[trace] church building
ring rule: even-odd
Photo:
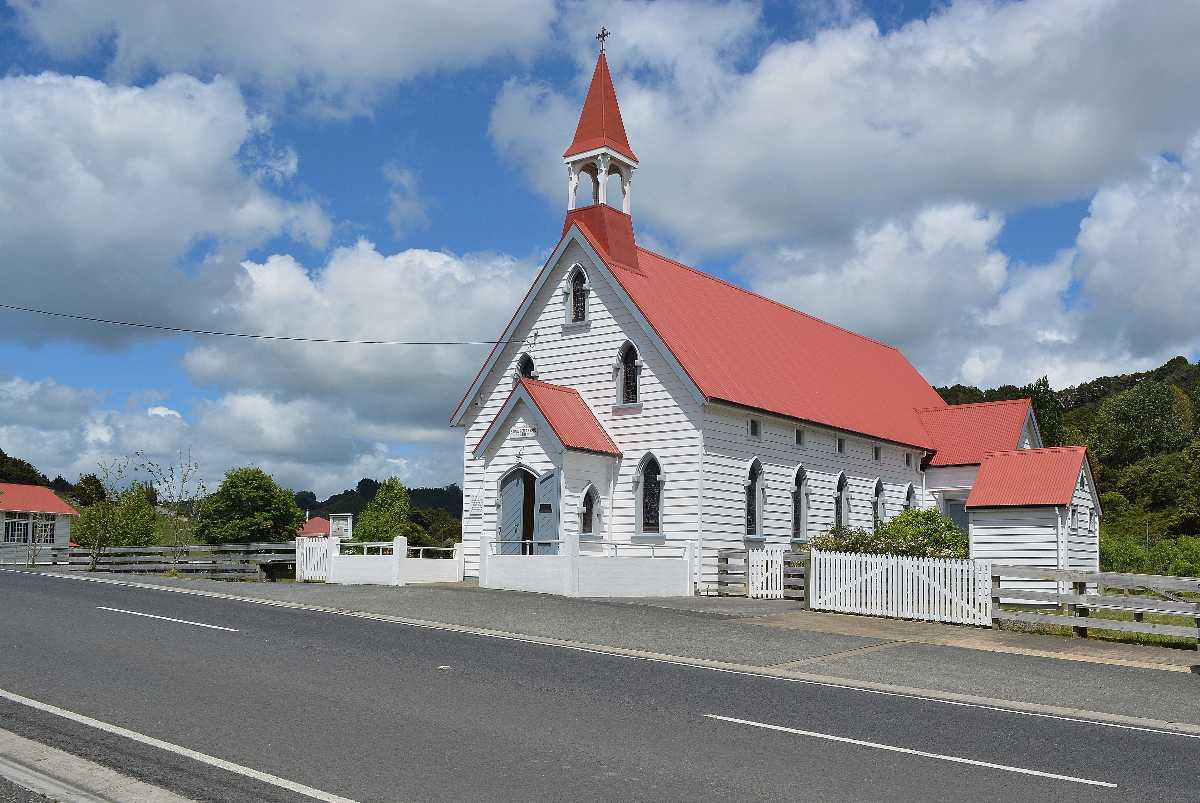
[[[635,240],[631,201],[633,178],[640,164],[626,134],[605,54],[601,50],[574,137],[565,152],[567,209],[560,240],[451,418],[465,432],[463,541],[467,576],[478,574],[480,539],[494,540],[501,554],[544,554],[569,537],[584,551],[607,544],[695,544],[697,589],[706,590],[714,580],[717,549],[803,541],[838,526],[871,528],[910,507],[937,507],[969,531],[972,556],[1047,567],[1097,568],[1099,504],[1084,448],[1044,449],[1029,400],[948,406],[898,349],[786,306],[640,246]]]

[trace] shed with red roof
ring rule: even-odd
[[[0,558],[14,551],[27,551],[30,545],[65,546],[70,543],[70,531],[72,519],[78,515],[78,511],[55,494],[53,490],[43,486],[9,483],[0,483],[0,518],[3,524],[2,540],[0,544]]]

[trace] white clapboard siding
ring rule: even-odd
[[[496,480],[518,460],[514,451],[501,444],[494,454],[475,456],[473,450],[510,393],[517,360],[522,353],[532,357],[539,379],[577,389],[623,452],[614,480],[605,480],[603,507],[608,538],[625,541],[633,539],[636,523],[634,503],[634,474],[643,455],[652,450],[661,465],[664,479],[661,541],[690,540],[698,537],[696,496],[699,483],[699,408],[689,391],[632,315],[618,293],[576,243],[570,243],[502,353],[490,375],[485,378],[478,407],[469,399],[465,419],[463,540],[467,575],[477,576],[480,534],[494,536]],[[620,347],[628,340],[635,345],[644,364],[639,376],[641,406],[636,412],[616,409],[615,365]],[[582,264],[589,278],[588,322],[584,327],[567,325],[567,299],[563,292],[572,265]],[[562,529],[578,528],[576,500],[582,488],[567,471],[560,513]],[[566,459],[560,453],[546,456],[552,466]],[[592,478],[597,473],[593,465],[585,471]]]
[[[986,560],[999,564],[1058,569],[1060,556],[1058,530],[1059,509],[1052,507],[1008,507],[1004,508],[974,509],[969,512],[969,533],[970,555],[971,559]],[[1001,584],[1002,588],[1042,591],[1054,591],[1057,587],[1053,581],[1011,578],[1005,578]]]
[[[808,575],[809,605],[813,609],[887,617],[991,626],[991,566],[987,561],[950,560],[870,554],[833,553],[813,550]]]

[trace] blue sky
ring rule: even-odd
[[[351,2],[338,14],[269,1],[219,12],[205,2],[144,12],[133,2],[85,7],[15,0],[0,13],[0,109],[19,123],[0,142],[0,200],[5,302],[90,315],[194,327],[333,337],[480,339],[494,338],[562,226],[564,172],[558,155],[569,140],[597,48],[590,35],[603,23],[627,128],[643,164],[634,182],[634,218],[641,241],[785,302],[898,345],[932,382],[1024,383],[1046,372],[1057,387],[1198,352],[1190,311],[1200,280],[1192,172],[1197,164],[1198,10],[1190,3],[1164,3],[1158,16],[1121,2],[966,2],[568,3],[504,0],[477,17]],[[456,481],[462,445],[445,420],[484,354],[479,347],[384,353],[359,346],[290,347],[138,333],[0,311],[0,447],[68,479],[121,451],[195,449],[212,478],[233,464],[261,464],[290,486],[328,493],[389,472],[416,484]]]

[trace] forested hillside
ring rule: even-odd
[[[1053,392],[1044,378],[1027,387],[1005,386],[987,390],[961,385],[936,389],[950,404],[1032,397],[1046,445],[1087,444],[1102,502],[1101,555],[1103,568],[1121,571],[1139,571],[1200,576],[1200,431],[1197,427],[1197,410],[1200,406],[1200,364],[1193,364],[1183,357],[1178,357],[1151,371],[1099,378],[1077,386]]]

